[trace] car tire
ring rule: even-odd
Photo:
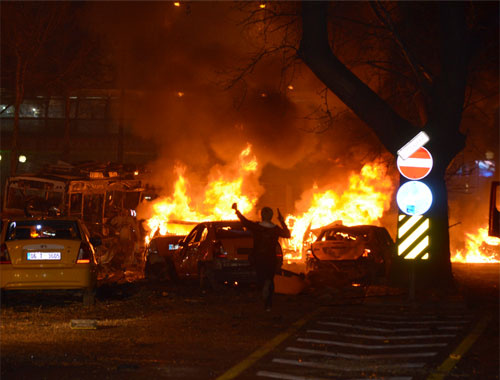
[[[7,295],[7,291],[3,289],[1,289],[0,296],[0,302],[2,305],[7,303],[7,299],[8,299]]]
[[[179,278],[173,262],[171,262],[173,261],[169,259],[167,260],[166,261],[166,269],[167,275],[169,280],[175,283],[176,282],[178,282]]]
[[[216,291],[220,289],[220,287],[219,283],[215,280],[215,276],[213,270],[208,267],[204,264],[199,265],[199,276],[200,288],[203,290],[210,289]]]
[[[86,307],[90,307],[95,305],[95,295],[96,293],[94,289],[85,289],[83,293],[83,305]]]
[[[145,266],[144,275],[146,280],[154,282],[168,280],[168,267],[166,263],[156,263],[152,264],[148,261]]]

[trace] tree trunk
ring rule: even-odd
[[[118,162],[118,163],[123,164],[124,160],[124,119],[125,97],[125,91],[122,87],[120,99],[120,112],[118,130],[117,158]]]
[[[70,150],[70,121],[71,100],[68,92],[65,96],[65,113],[64,132],[64,136],[62,142],[61,156],[64,161],[69,162]]]
[[[10,175],[13,176],[17,173],[19,151],[18,149],[19,121],[20,107],[22,103],[24,95],[24,76],[27,64],[27,63],[23,61],[20,54],[17,54],[16,73],[15,91],[14,114],[14,120],[12,138],[11,146],[10,165]]]
[[[432,283],[452,284],[452,277],[449,244],[447,188],[444,180],[446,169],[452,160],[465,146],[464,136],[459,132],[465,89],[466,74],[465,49],[465,18],[464,5],[459,3],[442,3],[440,7],[441,27],[441,53],[442,65],[434,83],[428,122],[425,128],[431,139],[426,146],[433,156],[434,167],[429,175],[422,181],[428,185],[433,195],[433,204],[425,216],[430,217],[429,274]],[[418,133],[420,129],[410,123],[395,112],[390,106],[340,62],[333,53],[328,40],[327,24],[328,2],[311,2],[303,1],[302,6],[302,37],[298,55],[323,83],[334,93],[362,120],[372,129],[389,152],[395,155],[402,146]]]
[[[327,21],[328,2],[302,2],[303,33],[299,49],[299,56],[320,80],[365,123],[372,128],[388,151],[394,154],[408,141],[419,132],[417,128],[399,115],[382,99],[353,73],[333,54],[328,40]]]

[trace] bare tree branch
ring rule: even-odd
[[[394,40],[400,48],[400,50],[411,68],[418,82],[421,86],[423,91],[428,95],[432,84],[433,76],[429,70],[425,68],[423,64],[417,61],[406,45],[397,31],[390,14],[381,2],[380,0],[373,2],[369,2],[374,12],[386,28],[392,33]]]

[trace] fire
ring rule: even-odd
[[[292,233],[291,239],[283,244],[283,248],[291,253],[284,254],[286,259],[301,259],[303,248],[308,246],[314,237],[312,230],[336,222],[346,225],[373,224],[381,218],[384,212],[390,208],[393,186],[391,180],[386,174],[386,168],[382,163],[374,162],[364,166],[359,174],[351,173],[348,189],[339,194],[330,189],[321,191],[315,186],[302,198],[310,198],[309,208],[298,216],[289,215],[286,219],[287,225],[291,227]]]
[[[471,263],[500,263],[500,239],[495,237],[488,236],[487,228],[479,228],[477,234],[466,233],[466,252],[462,254],[462,250],[457,250],[451,260],[452,262]]]
[[[186,168],[180,164],[174,168],[177,178],[172,195],[160,199],[153,204],[153,216],[146,221],[151,232],[146,239],[147,243],[156,232],[161,235],[174,234],[187,234],[196,223],[207,220],[230,220],[237,219],[231,207],[232,203],[237,202],[240,210],[246,214],[254,208],[260,193],[260,188],[258,184],[258,163],[252,152],[252,146],[248,143],[246,147],[240,154],[239,159],[232,165],[214,167],[208,178],[208,182],[204,189],[202,202],[197,202],[191,198],[189,194],[190,186],[189,181],[186,177]]]
[[[161,198],[153,204],[153,216],[147,220],[151,232],[146,242],[156,233],[163,235],[170,234],[187,234],[195,223],[206,220],[236,220],[234,212],[231,208],[232,203],[237,202],[242,213],[248,213],[254,209],[262,190],[258,183],[259,165],[251,150],[252,146],[248,144],[233,165],[219,166],[212,169],[198,203],[190,197],[190,183],[186,176],[186,168],[180,165],[175,168],[177,178],[172,196]],[[346,225],[376,224],[386,210],[390,208],[393,186],[391,179],[387,174],[385,165],[380,161],[364,165],[360,173],[352,173],[349,178],[347,189],[336,192],[334,184],[330,184],[327,189],[320,189],[316,186],[304,193],[301,200],[295,205],[299,212],[295,215],[287,215],[286,221],[292,233],[292,238],[281,242],[287,259],[301,259],[303,248],[309,244],[314,237],[314,229],[339,221]]]

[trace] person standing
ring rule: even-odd
[[[266,311],[270,311],[271,309],[274,290],[274,279],[277,263],[277,258],[276,254],[277,250],[279,237],[290,238],[291,234],[278,208],[278,217],[281,227],[271,222],[273,215],[272,209],[268,207],[263,207],[261,211],[261,222],[253,222],[244,217],[238,209],[236,203],[233,203],[232,207],[243,226],[252,232],[254,241],[253,254],[254,263],[256,271],[258,284],[262,289],[262,294]]]

